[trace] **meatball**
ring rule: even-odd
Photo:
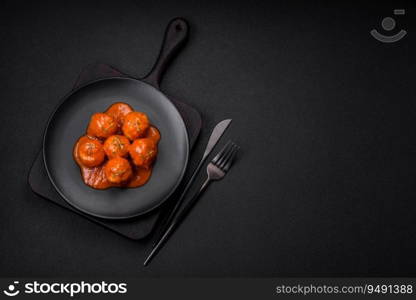
[[[136,166],[148,168],[154,160],[157,154],[157,146],[154,140],[146,138],[136,140],[130,145],[129,152],[133,162]]]
[[[160,133],[156,127],[150,126],[146,134],[146,138],[149,138],[153,140],[157,143],[158,143],[161,137],[160,138]]]
[[[106,138],[116,133],[118,127],[116,122],[113,118],[106,114],[102,113],[95,113],[91,118],[87,130],[87,134],[95,137],[102,138]]]
[[[132,174],[132,169],[130,164],[128,160],[124,158],[119,157],[115,157],[115,158],[110,159],[107,163],[104,168],[104,173],[108,181],[112,183],[116,183],[116,184],[124,182],[131,178]]]
[[[86,167],[95,167],[99,165],[104,161],[105,157],[105,153],[102,145],[99,140],[85,136],[79,140],[77,147],[77,155],[80,162]]]
[[[120,128],[121,128],[124,122],[124,118],[128,113],[133,112],[133,108],[129,105],[125,103],[119,102],[112,104],[105,112],[105,113],[113,118],[117,123],[119,127]]]
[[[116,157],[125,157],[128,153],[128,148],[130,144],[130,142],[125,136],[119,135],[113,135],[109,137],[108,137],[104,143],[104,150],[107,155],[110,159]]]
[[[122,127],[122,130],[125,136],[131,140],[133,140],[144,136],[149,126],[149,120],[146,114],[145,114],[141,112],[130,112],[130,113],[126,115],[124,119],[124,123]]]

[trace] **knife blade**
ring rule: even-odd
[[[213,130],[205,150],[203,157],[201,161],[204,161],[210,153],[217,143],[229,125],[232,121],[232,119],[227,119],[218,123]]]

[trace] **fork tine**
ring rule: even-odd
[[[223,169],[225,165],[228,161],[229,158],[235,150],[237,146],[237,145],[233,143],[233,145],[231,147],[230,151],[227,152],[224,156],[224,157],[218,165],[219,168]]]
[[[219,160],[215,163],[219,168],[220,166],[228,155],[232,150],[235,144],[232,142],[230,142],[229,146],[228,144],[228,149],[226,149]]]
[[[229,170],[237,153],[239,149],[239,148],[237,145],[236,147],[231,155],[228,159],[223,168],[223,171],[226,172]]]
[[[226,149],[228,149],[229,145],[230,145],[231,141],[228,141],[226,144],[218,154],[213,158],[212,163],[216,164],[220,157],[222,156]]]

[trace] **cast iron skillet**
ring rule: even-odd
[[[85,213],[98,217],[109,219],[122,219],[141,215],[157,207],[169,197],[179,184],[183,176],[187,165],[189,153],[189,145],[187,132],[183,119],[171,101],[158,89],[162,75],[168,63],[185,42],[188,34],[188,26],[184,19],[174,19],[168,25],[159,56],[152,70],[145,78],[141,79],[115,77],[94,81],[82,86],[65,97],[62,102],[49,119],[44,135],[43,146],[43,155],[45,167],[50,180],[57,191],[68,203]],[[151,121],[161,132],[161,139],[159,145],[159,151],[150,180],[142,187],[130,189],[112,188],[105,190],[94,190],[83,183],[79,169],[73,159],[72,153],[74,145],[79,137],[85,134],[89,119],[93,113],[104,111],[108,106],[117,101],[127,102],[136,110],[145,112],[149,117]]]

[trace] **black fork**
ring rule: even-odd
[[[239,148],[235,143],[229,141],[224,147],[213,159],[207,166],[207,178],[199,190],[185,206],[173,219],[171,223],[165,232],[158,241],[145,261],[144,263],[145,267],[150,261],[157,253],[173,232],[186,216],[198,200],[200,195],[201,195],[212,181],[216,180],[220,180],[224,177],[231,167],[232,163]]]

